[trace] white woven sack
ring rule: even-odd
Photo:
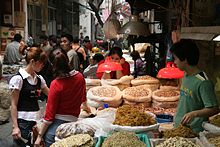
[[[104,102],[118,101],[121,100],[122,94],[119,88],[115,86],[96,86],[98,87],[94,87],[88,90],[87,94],[87,98],[91,100],[93,100],[99,102],[99,101]]]
[[[149,86],[142,85],[141,86],[129,87],[123,90],[123,99],[125,99],[129,101],[138,102],[149,102],[151,101],[152,91],[147,87]],[[144,95],[141,93],[145,93],[147,90],[148,95]],[[137,96],[134,96],[135,95]]]
[[[139,76],[136,78],[132,80],[131,81],[132,86],[135,85],[133,86],[148,84],[159,83],[159,80],[153,77],[146,75],[144,76]]]
[[[171,102],[178,101],[179,100],[180,92],[181,91],[173,90],[169,90],[159,89],[155,91],[152,93],[152,99],[156,101],[163,102]],[[161,92],[161,93],[164,92],[162,93],[170,92],[174,92],[178,94],[177,96],[158,96],[157,94]]]

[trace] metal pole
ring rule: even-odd
[[[138,77],[137,76],[137,68],[136,61],[136,57],[134,57],[134,78]],[[134,35],[133,36],[132,44],[133,50],[133,55],[135,55],[135,47],[136,37],[138,36]]]
[[[71,11],[72,15],[71,13],[72,17],[71,21],[72,31],[72,36],[74,34],[73,29],[74,31],[73,26],[73,2],[71,3],[72,9],[72,13]]]

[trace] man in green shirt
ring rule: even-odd
[[[193,131],[197,133],[203,130],[202,125],[203,121],[208,121],[208,118],[218,113],[219,109],[217,99],[214,90],[214,86],[208,78],[205,72],[201,71],[197,66],[199,59],[199,50],[195,43],[192,40],[184,39],[174,44],[170,50],[174,57],[174,62],[180,70],[184,70],[185,74],[182,80],[182,83],[180,91],[180,97],[175,118],[175,127],[181,124],[189,126]]]

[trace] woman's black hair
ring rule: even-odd
[[[57,51],[55,55],[55,57],[52,64],[53,64],[54,77],[56,78],[57,77],[63,77],[68,76],[70,71],[71,71],[69,64],[69,61],[65,54],[64,55],[61,51]]]
[[[61,38],[66,37],[70,43],[71,42],[73,41],[73,36],[69,34],[63,34],[62,33]]]
[[[63,77],[69,75],[69,73],[71,70],[69,65],[69,61],[68,57],[66,53],[63,49],[58,46],[52,50],[49,56],[49,59],[53,67],[53,72],[54,78],[59,77]]]
[[[120,47],[114,47],[110,49],[109,56],[114,55],[112,54],[117,54],[121,59],[123,54],[121,47],[120,49]]]
[[[22,36],[19,34],[15,34],[14,37],[14,41],[20,42],[22,40]]]
[[[64,54],[66,54],[64,55],[68,58],[66,51],[62,49],[59,45],[58,43],[58,45],[54,47],[52,51],[50,52],[49,56],[49,60],[52,64],[53,62],[55,57],[55,53],[56,51],[60,51]]]
[[[185,61],[187,61],[189,65],[194,66],[198,64],[199,60],[200,52],[199,54],[199,49],[194,41],[189,39],[181,39],[181,40],[173,45],[170,50],[172,54],[176,55],[180,60],[181,61],[187,60]]]

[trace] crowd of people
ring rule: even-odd
[[[93,46],[87,35],[82,41],[82,38],[76,38],[78,37],[73,38],[73,36],[69,34],[62,34],[59,38],[54,35],[49,36],[43,35],[39,37],[40,41],[37,45],[34,41],[30,34],[25,44],[22,40],[22,36],[20,34],[16,34],[14,38],[13,42],[9,43],[6,48],[4,58],[4,64],[14,65],[15,64],[21,64],[21,61],[25,58],[26,54],[30,47],[40,47],[46,54],[48,58],[47,59],[42,70],[38,74],[42,74],[46,82],[49,86],[53,76],[51,70],[52,70],[52,66],[50,58],[52,53],[55,49],[59,47],[63,51],[64,51],[68,58],[69,62],[70,68],[78,71],[82,73],[84,77],[97,78],[101,79],[102,78],[112,78],[114,79],[122,77],[124,75],[130,75],[130,67],[128,62],[122,57],[123,53],[121,48],[116,46],[108,50],[108,46],[103,43],[98,46],[94,47],[100,49],[97,51],[93,51]],[[109,73],[104,73],[94,75],[94,71],[96,71],[99,65],[105,61],[105,57],[111,57],[112,60],[121,64],[123,69],[122,71],[111,72],[109,77]]]
[[[82,44],[78,38],[74,38],[69,34],[63,34],[59,40],[54,36],[48,37],[44,35],[40,37],[42,45],[38,46],[32,42],[31,46],[20,45],[22,38],[19,34],[16,34],[12,43],[7,45],[4,61],[5,64],[18,64],[24,58],[26,62],[26,66],[20,69],[18,73],[12,77],[9,83],[9,87],[12,92],[11,113],[13,128],[12,135],[15,141],[19,141],[21,137],[27,140],[27,144],[31,145],[31,134],[32,128],[40,118],[40,109],[38,104],[38,100],[43,94],[47,99],[47,104],[43,121],[36,140],[34,146],[40,146],[43,138],[46,147],[48,147],[55,142],[55,132],[57,127],[63,123],[77,121],[81,109],[89,112],[91,111],[86,102],[86,90],[85,77],[89,78],[110,79],[118,79],[126,75],[135,74],[130,72],[130,65],[123,57],[123,53],[121,47],[112,47],[109,52],[106,58],[101,53],[91,54],[91,45],[86,37]],[[190,40],[183,40],[173,45],[171,51],[174,57],[174,62],[181,70],[185,71],[185,75],[183,79],[180,95],[180,100],[175,119],[175,126],[182,124],[189,124],[197,132],[202,130],[202,122],[207,120],[209,116],[211,116],[219,112],[217,100],[214,94],[213,86],[207,78],[206,74],[200,70],[197,66],[199,58],[199,51],[195,43]],[[101,73],[96,72],[100,64],[104,63],[107,57],[121,65],[122,70],[112,71],[108,71]],[[136,61],[137,67],[140,71],[139,75],[144,75],[143,70],[144,66],[143,61],[140,57],[139,53],[134,52],[130,55]]]
[[[26,63],[24,68],[20,68],[17,74],[12,77],[9,82],[9,88],[12,92],[11,113],[13,127],[12,134],[14,141],[19,144],[21,142],[20,138],[27,140],[26,144],[30,145],[34,143],[31,141],[32,137],[31,133],[34,126],[41,116],[38,100],[42,100],[47,99],[47,103],[43,122],[35,142],[35,146],[40,146],[43,137],[46,147],[48,147],[55,142],[55,131],[58,126],[63,123],[77,121],[81,109],[89,112],[91,111],[86,102],[86,89],[85,78],[119,78],[125,75],[130,75],[130,68],[129,64],[122,56],[122,49],[118,47],[113,47],[107,56],[116,62],[120,63],[123,69],[122,71],[114,71],[110,73],[103,73],[99,74],[96,72],[99,65],[105,61],[105,56],[101,53],[90,54],[92,47],[88,37],[85,37],[85,41],[81,44],[79,38],[74,38],[69,34],[62,34],[59,40],[54,36],[47,37],[46,35],[40,36],[40,45],[35,44],[32,37],[26,44],[22,41],[22,37],[20,34],[16,34],[13,42],[7,45],[4,58],[4,64],[9,64],[11,65],[20,64],[23,59]]]

